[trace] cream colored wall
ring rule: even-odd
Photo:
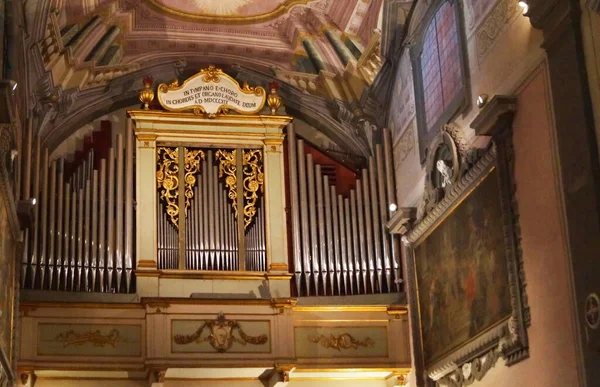
[[[463,132],[473,146],[484,146],[488,140],[475,137],[469,126],[478,113],[475,101],[479,94],[495,95],[500,94],[518,96],[518,110],[514,124],[515,168],[525,271],[532,324],[528,331],[530,342],[530,358],[507,368],[501,359],[483,379],[471,386],[522,386],[537,387],[578,385],[578,364],[576,356],[575,331],[571,294],[569,258],[566,253],[561,211],[562,205],[557,183],[558,171],[553,155],[553,113],[544,51],[540,47],[542,40],[541,32],[532,28],[528,18],[521,16],[519,7],[513,7],[511,12],[505,12],[510,4],[508,0],[499,0],[479,24],[475,23],[471,30],[467,25],[467,36],[472,108],[452,121],[463,128]],[[416,206],[423,190],[424,172],[419,163],[415,132],[415,143],[408,155],[400,154],[405,159],[396,165],[396,176],[398,183],[398,201],[401,206]],[[405,119],[396,136],[401,139],[403,132],[412,125],[412,119]],[[394,157],[398,159],[400,147],[396,147]],[[467,12],[471,0],[466,0]]]
[[[590,92],[594,113],[594,117],[597,141],[600,149],[600,14],[591,10],[590,6],[586,5],[589,1],[585,0],[581,0],[582,16],[581,22],[587,73],[590,85]]]
[[[149,383],[144,380],[131,380],[109,379],[97,379],[93,380],[79,379],[52,379],[38,378],[35,383],[35,387],[104,387],[108,386],[113,387],[148,387]]]

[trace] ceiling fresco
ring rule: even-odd
[[[180,17],[209,22],[231,22],[250,23],[269,20],[282,15],[289,11],[294,6],[307,4],[312,0],[198,0],[148,0],[152,5],[176,17]]]

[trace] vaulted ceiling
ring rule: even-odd
[[[240,80],[263,85],[273,80],[279,80],[288,113],[302,119],[332,140],[339,151],[366,156],[370,151],[371,124],[360,117],[364,116],[360,109],[363,91],[371,86],[384,61],[380,47],[383,0],[25,0],[24,5],[28,69],[29,109],[35,112],[37,133],[52,150],[84,124],[111,111],[134,105],[145,74],[152,76],[156,83],[186,78],[209,64],[216,64]],[[391,0],[402,15],[407,15],[413,0]],[[398,31],[395,24],[389,31]]]
[[[73,27],[72,35],[81,32],[94,15],[100,16],[99,24],[107,30],[116,25],[119,31],[111,36],[112,44],[118,44],[122,49],[120,63],[151,63],[163,60],[168,57],[185,55],[218,57],[224,63],[252,62],[255,67],[267,68],[274,66],[293,69],[295,57],[307,55],[301,41],[303,37],[322,34],[325,28],[333,28],[354,38],[358,44],[366,45],[372,33],[378,26],[383,0],[53,0],[59,27],[66,33]],[[87,38],[92,40],[93,34],[89,31]]]

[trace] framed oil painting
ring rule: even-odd
[[[511,170],[511,142],[494,143],[474,161],[459,137],[459,131],[451,127],[445,127],[430,148],[425,193],[414,228],[403,237],[409,285],[412,324],[419,327],[414,336],[416,358],[420,359],[416,367],[426,374],[429,382],[442,386],[461,386],[466,382],[481,378],[499,357],[503,357],[509,366],[528,356],[526,327],[529,323],[529,314],[525,296],[518,223]]]

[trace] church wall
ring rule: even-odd
[[[562,199],[559,195],[557,162],[554,158],[553,112],[545,54],[540,46],[542,42],[541,33],[533,28],[528,18],[523,17],[516,1],[500,0],[494,3],[465,0],[465,17],[471,97],[471,106],[450,121],[463,129],[463,135],[473,147],[485,147],[489,139],[476,137],[469,126],[478,113],[476,99],[479,94],[518,96],[518,106],[514,124],[514,137],[517,191],[528,298],[531,309],[531,326],[528,330],[530,345],[530,358],[507,368],[501,359],[481,382],[474,382],[473,386],[527,385],[531,387],[557,385],[578,386],[578,369],[575,324],[571,317],[575,314],[570,296],[571,288],[570,262],[567,253],[562,220]],[[416,207],[424,188],[424,166],[420,164],[415,114],[412,72],[409,55],[406,49],[399,62],[396,84],[392,97],[388,125],[393,133],[394,145],[394,161],[397,186],[398,207]],[[479,9],[472,8],[477,2]]]

